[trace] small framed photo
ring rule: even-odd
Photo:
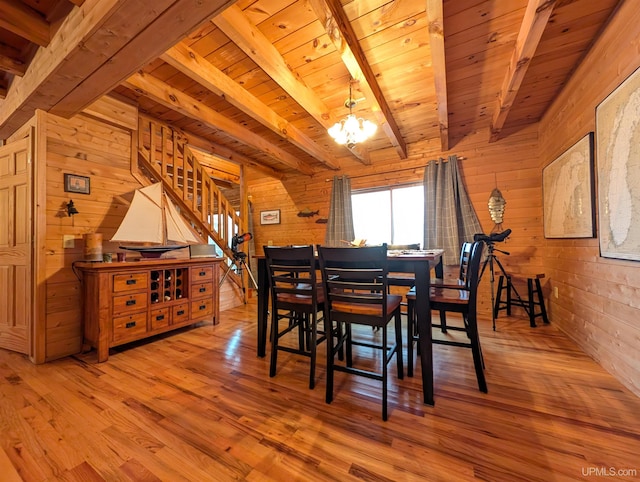
[[[90,194],[90,179],[89,177],[72,174],[64,173],[64,191],[68,192],[86,194]]]
[[[276,224],[280,224],[280,210],[271,210],[267,211],[260,211],[260,224],[263,225]]]

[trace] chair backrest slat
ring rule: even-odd
[[[318,252],[328,311],[332,311],[334,303],[345,303],[365,305],[378,305],[380,316],[387,311],[387,289],[388,285],[387,250],[386,245],[369,247],[318,247]]]
[[[317,297],[316,264],[313,246],[305,246],[285,247],[265,246],[264,249],[271,291],[272,302],[276,301],[281,294],[293,295],[292,300],[296,296],[301,298],[311,298],[315,301]]]

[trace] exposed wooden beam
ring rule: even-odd
[[[437,108],[442,151],[449,151],[448,118],[447,84],[446,75],[446,68],[444,38],[443,5],[443,0],[427,0],[427,5],[426,9],[430,42],[432,63],[432,68],[434,75],[435,88]]]
[[[0,139],[7,137],[22,126],[33,116],[36,109],[48,110],[59,99],[78,84],[80,79],[69,77],[68,73],[76,70],[78,65],[86,63],[92,64],[99,55],[95,51],[87,50],[85,46],[98,37],[102,39],[98,46],[108,49],[111,41],[108,34],[112,16],[121,6],[121,2],[114,0],[87,0],[82,8],[74,8],[66,18],[47,47],[39,48],[30,64],[30,67],[22,78],[14,78],[5,100],[0,103]]]
[[[26,65],[20,58],[20,52],[13,48],[4,45],[0,45],[0,70],[21,77],[26,73]]]
[[[236,107],[318,160],[330,168],[336,170],[340,168],[336,159],[325,151],[299,129],[280,116],[266,105],[204,58],[181,42],[161,56],[163,60],[211,91],[220,96]]]
[[[0,0],[0,27],[10,31],[19,36],[41,46],[47,46],[50,41],[50,25],[39,13],[23,3],[12,0]]]
[[[503,81],[501,90],[498,96],[496,108],[493,114],[489,141],[493,142],[497,140],[506,120],[537,47],[553,10],[556,0],[529,0],[506,75]]]
[[[70,2],[76,6],[82,6],[85,0],[69,0],[69,2]]]
[[[37,108],[61,115],[69,116],[79,112],[149,61],[159,55],[174,42],[191,31],[193,27],[209,20],[211,16],[236,0],[212,0],[205,2],[190,0],[137,0],[133,2],[117,0],[85,0],[81,7],[73,8],[47,46],[39,48],[24,77],[14,79],[9,89],[6,100],[0,104],[0,138],[7,137],[32,117]]]
[[[310,4],[327,32],[332,42],[340,54],[343,62],[349,71],[353,79],[357,81],[363,94],[369,101],[377,122],[381,127],[402,159],[407,159],[407,151],[406,144],[402,136],[389,106],[361,47],[354,31],[339,0],[310,0]]]
[[[247,18],[239,7],[232,6],[213,19],[213,23],[219,28],[262,69],[277,83],[318,122],[325,128],[328,128],[338,121],[321,99],[304,82],[300,75],[293,71],[278,51],[256,26]],[[368,152],[361,146],[356,146],[350,150],[361,162],[367,165],[371,163]]]
[[[118,30],[112,30],[111,35],[117,37],[121,45],[103,64],[83,78],[81,83],[52,108],[51,112],[64,117],[70,117],[80,111],[103,95],[111,90],[141,67],[152,61],[173,45],[236,1],[237,0],[209,0],[205,1],[183,0],[138,0],[124,4],[133,4],[122,18],[123,23]],[[139,25],[139,30],[134,35],[122,31],[131,23],[132,18],[136,19],[135,25]],[[125,36],[121,42],[120,36]]]
[[[262,137],[241,125],[232,121],[225,116],[202,104],[195,99],[175,89],[156,78],[138,72],[125,81],[123,85],[185,116],[195,119],[213,129],[222,131],[227,135],[244,144],[248,145],[265,153],[280,162],[304,174],[310,175],[314,172],[309,166],[303,163],[295,156],[267,141]]]

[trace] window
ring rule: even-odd
[[[419,243],[422,247],[424,239],[424,196],[423,185],[419,185],[388,188],[356,192],[352,192],[352,208],[354,220],[355,239],[366,239],[368,244],[374,245],[383,243],[392,244],[412,244]]]

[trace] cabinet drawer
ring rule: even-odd
[[[114,343],[122,342],[130,339],[134,339],[146,333],[146,312],[143,313],[139,313],[127,316],[117,317],[113,319],[113,339]]]
[[[163,308],[155,309],[151,311],[151,315],[150,319],[151,323],[151,329],[154,330],[167,326],[171,323],[170,310],[167,306]]]
[[[133,273],[113,275],[113,291],[114,293],[146,289],[148,285],[148,275],[144,272],[137,272]]]
[[[180,323],[189,319],[189,307],[188,303],[183,303],[172,307],[172,323]]]
[[[200,300],[192,301],[191,306],[191,316],[194,320],[199,319],[203,317],[213,315],[213,304],[211,299],[204,299]]]
[[[209,266],[202,267],[193,267],[191,270],[192,279],[195,284],[201,281],[207,280],[211,280],[213,277],[213,267]]]
[[[193,299],[203,298],[212,296],[213,288],[212,282],[208,282],[204,283],[196,283],[192,284],[191,289],[190,297]]]
[[[116,316],[120,314],[147,309],[147,298],[148,294],[145,292],[114,296],[113,299],[113,315]]]

